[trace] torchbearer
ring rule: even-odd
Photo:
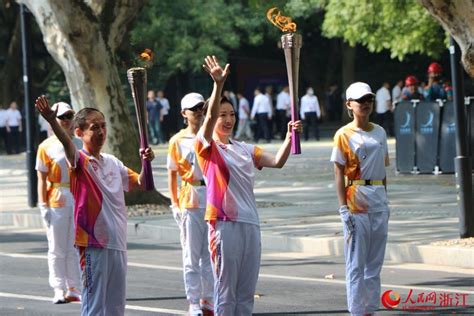
[[[214,278],[214,311],[217,316],[238,315],[252,315],[254,296],[259,272],[261,255],[260,226],[254,193],[255,169],[270,168],[283,168],[289,156],[292,136],[291,130],[295,130],[300,134],[302,125],[300,121],[289,122],[287,126],[288,130],[284,141],[276,154],[269,153],[257,146],[236,141],[231,138],[236,119],[233,106],[227,98],[221,96],[223,87],[231,66],[221,67],[215,56],[206,56],[204,67],[214,82],[213,89],[204,121],[196,136],[195,151],[207,188],[207,199],[205,219],[208,223],[208,239]]]
[[[53,131],[63,146],[69,170],[71,192],[74,197],[74,209],[75,245],[79,252],[83,283],[81,315],[113,315],[119,316],[125,314],[127,257],[127,214],[123,192],[135,188],[144,189],[144,168],[139,174],[128,168],[118,159],[112,155],[101,152],[106,140],[107,130],[104,114],[94,108],[87,107],[80,110],[74,117],[75,135],[82,140],[83,146],[81,150],[77,149],[71,137],[60,125],[56,119],[59,110],[51,108],[46,98],[42,96],[36,100],[36,107],[41,114],[49,123]],[[139,150],[140,159],[145,160],[151,160],[155,157],[150,147]]]
[[[302,36],[296,33],[296,23],[292,22],[291,18],[289,17],[282,16],[275,6],[267,11],[267,17],[270,22],[279,28],[284,32],[289,32],[281,36],[282,49],[284,50],[287,69],[287,73],[289,85],[291,104],[291,121],[295,122],[299,120],[298,101],[298,85],[299,67],[300,51],[302,44]],[[300,135],[293,129],[292,131],[291,154],[301,154],[300,139]]]

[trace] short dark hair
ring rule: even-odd
[[[224,103],[231,103],[229,104],[233,105],[231,101],[226,97],[225,96],[221,96],[221,98],[219,104],[220,105]],[[205,101],[203,111],[206,112],[209,106],[210,100],[210,98],[209,98]]]
[[[225,96],[221,96],[220,103],[221,104],[226,103],[230,103],[232,106],[232,102]]]
[[[79,128],[84,131],[87,127],[87,118],[91,113],[96,112],[100,113],[103,117],[105,117],[103,113],[99,110],[95,108],[90,107],[87,107],[83,108],[75,114],[74,119],[74,124],[75,128]]]

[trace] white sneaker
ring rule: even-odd
[[[189,307],[189,315],[192,316],[203,316],[203,313],[199,304],[190,304]]]
[[[75,288],[69,288],[66,293],[65,298],[67,302],[72,302],[81,301],[81,296],[80,291]]]
[[[54,289],[54,291],[53,304],[61,304],[66,303],[66,300],[64,296],[64,291],[61,289]]]

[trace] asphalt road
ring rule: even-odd
[[[311,257],[296,253],[263,253],[262,262],[254,309],[255,315],[347,315],[345,301],[344,265],[342,257]],[[80,305],[76,303],[57,305],[51,304],[52,292],[48,285],[47,262],[46,258],[47,244],[44,232],[40,230],[21,230],[2,227],[0,231],[0,315],[79,315]],[[126,315],[185,315],[187,307],[182,279],[180,246],[176,243],[157,243],[152,240],[130,236],[128,245],[127,306]],[[405,314],[414,314],[400,309],[410,305],[422,309],[416,314],[474,314],[474,276],[472,270],[420,265],[401,265],[386,263],[382,273],[383,290],[393,290],[400,294],[402,300],[397,309],[388,310],[381,307],[380,314],[388,315]],[[435,292],[436,302],[418,302],[417,298]]]

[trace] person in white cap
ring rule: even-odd
[[[213,315],[213,295],[214,283],[207,241],[208,228],[204,218],[206,206],[206,188],[201,170],[197,162],[194,146],[197,132],[202,124],[205,111],[204,107],[205,103],[203,96],[197,93],[189,93],[181,99],[181,113],[187,126],[170,139],[167,159],[168,177],[168,183],[171,201],[171,209],[181,232],[182,257],[183,261],[183,273],[186,296],[189,303],[189,312],[190,316],[199,315]],[[181,187],[178,194],[178,173],[181,178]]]
[[[330,160],[334,165],[336,188],[339,204],[339,211],[343,225],[345,241],[346,285],[348,310],[353,315],[372,315],[379,308],[381,285],[380,274],[383,263],[387,238],[389,213],[386,185],[386,172],[385,167],[389,165],[386,131],[380,126],[369,121],[369,117],[372,112],[374,104],[374,94],[368,84],[361,82],[357,82],[350,85],[346,91],[346,106],[353,121],[339,129],[334,136],[334,146]]]
[[[54,290],[53,304],[58,304],[73,301],[80,301],[80,292],[78,288],[80,284],[80,269],[78,252],[74,247],[74,199],[70,189],[70,182],[64,147],[57,137],[53,135],[45,140],[40,144],[37,152],[36,165],[38,180],[38,205],[47,230],[48,250],[49,284]],[[57,110],[56,119],[60,126],[72,137],[74,126],[73,122],[74,112],[69,103],[59,102],[52,106],[53,111]],[[82,144],[79,139],[73,138],[77,147],[82,148]]]

